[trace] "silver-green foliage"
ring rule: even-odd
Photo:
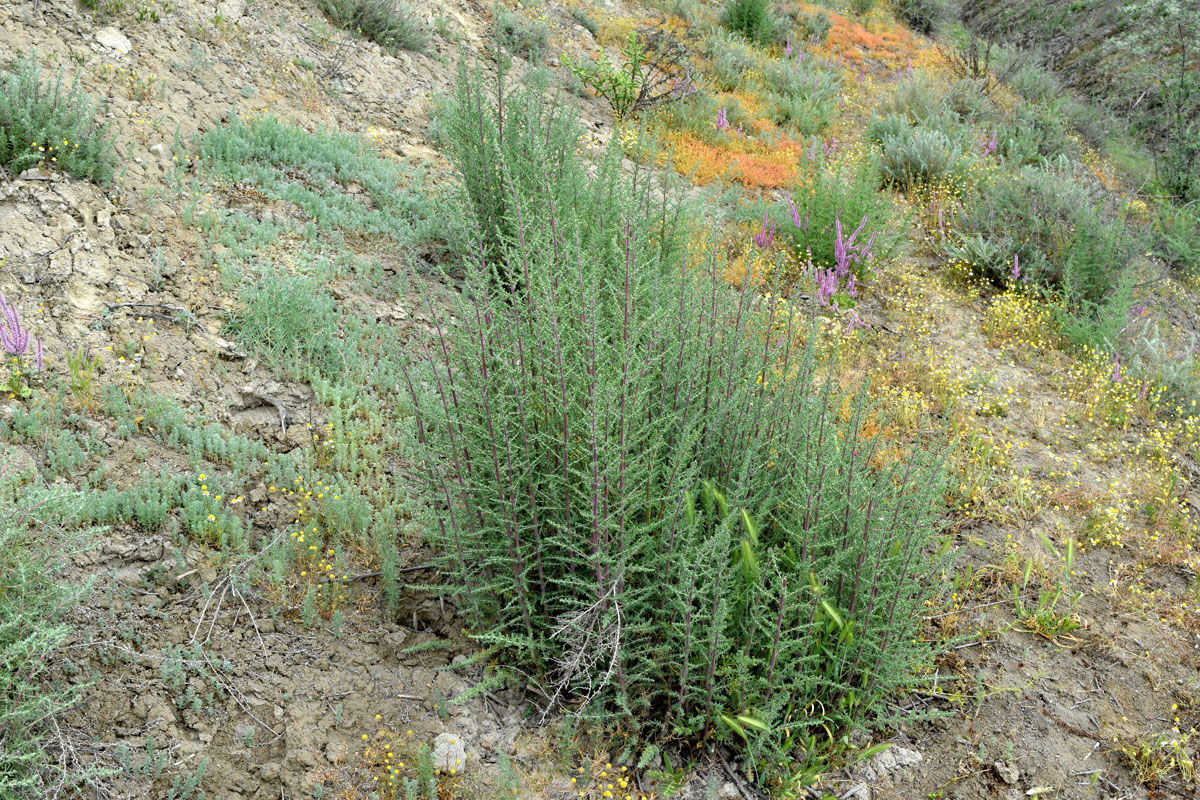
[[[48,673],[56,651],[67,639],[71,631],[63,617],[86,594],[89,585],[65,578],[69,553],[87,532],[67,533],[52,507],[58,504],[52,493],[38,486],[17,486],[7,483],[0,487],[0,685],[0,794],[5,798],[41,798],[42,777],[54,769],[43,744],[49,720],[75,702],[74,689],[50,686]],[[71,784],[72,777],[61,773],[53,778]]]
[[[667,191],[621,172],[619,153],[610,150],[591,176],[572,148],[565,162],[547,160],[562,133],[535,127],[533,158],[547,165],[543,182],[518,192],[508,174],[504,146],[493,142],[497,183],[510,191],[510,230],[497,245],[502,264],[479,259],[468,264],[465,290],[452,315],[439,315],[434,340],[410,370],[409,389],[417,399],[417,432],[426,460],[433,539],[449,584],[481,640],[505,647],[509,657],[566,707],[610,721],[629,714],[645,733],[739,739],[750,748],[754,771],[772,769],[810,728],[850,726],[882,712],[882,697],[909,682],[928,649],[916,632],[939,560],[932,550],[943,475],[935,457],[916,445],[902,464],[876,464],[876,442],[861,431],[866,409],[818,378],[800,334],[808,325],[724,284],[715,258],[692,268],[679,245],[686,234]],[[454,108],[487,116],[476,128],[493,132],[500,116],[494,106],[477,108],[469,80]],[[468,173],[479,168],[465,148],[457,166]]]
[[[897,186],[905,190],[921,186],[957,173],[963,168],[964,156],[963,148],[940,130],[917,127],[906,133],[885,136],[880,143],[880,169],[885,183]]]
[[[78,75],[67,84],[61,69],[53,81],[43,82],[35,52],[18,62],[10,69],[0,74],[0,166],[15,173],[39,164],[45,164],[77,178],[105,183],[113,177],[116,161],[113,140],[107,126],[96,122],[97,103],[80,88]]]
[[[386,50],[424,51],[429,43],[429,27],[418,18],[416,10],[408,4],[397,0],[317,0],[321,11],[335,24],[378,44]]]

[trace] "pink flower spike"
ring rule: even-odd
[[[40,373],[44,370],[44,357],[42,339],[39,333],[35,340],[35,370]]]
[[[1115,383],[1120,383],[1122,379],[1120,373],[1120,362],[1119,355],[1114,355],[1114,369],[1112,375],[1112,381]]]

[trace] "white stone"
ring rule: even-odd
[[[218,0],[217,7],[217,12],[221,17],[230,22],[234,22],[240,19],[244,15],[246,4],[245,0]]]
[[[132,44],[129,39],[114,26],[108,26],[97,31],[95,35],[96,40],[103,46],[122,55],[126,54],[132,50]]]
[[[466,770],[467,760],[465,745],[461,737],[456,734],[444,733],[435,738],[433,750],[433,760],[435,769],[445,773],[463,774]]]

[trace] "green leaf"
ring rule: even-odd
[[[739,714],[736,719],[743,725],[764,732],[770,732],[770,726],[762,720],[755,717],[743,714]]]
[[[839,629],[843,628],[845,624],[844,619],[834,606],[826,599],[820,599],[820,605],[836,624]]]
[[[745,740],[749,741],[744,728],[734,718],[726,714],[720,714],[719,719],[731,729]]]

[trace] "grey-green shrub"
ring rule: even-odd
[[[910,121],[904,115],[890,113],[882,116],[873,117],[868,121],[865,132],[866,139],[873,144],[881,144],[886,139],[903,137],[909,135],[913,127]]]
[[[241,294],[241,308],[232,314],[228,328],[247,349],[263,358],[270,367],[281,370],[294,377],[310,378],[319,375],[328,379],[336,377],[343,367],[345,358],[338,345],[338,316],[332,296],[315,280],[306,276],[269,272],[247,285]]]
[[[77,688],[50,685],[48,671],[55,662],[55,653],[71,632],[63,617],[86,595],[90,584],[67,578],[70,551],[91,531],[68,532],[53,509],[63,501],[64,492],[51,492],[39,486],[17,486],[7,481],[0,488],[0,682],[0,796],[6,798],[42,798],[43,779],[72,784],[72,775],[63,774],[47,753],[48,721],[75,703]]]
[[[318,0],[318,5],[323,13],[336,25],[376,43],[386,50],[400,50],[421,51],[427,48],[429,41],[428,27],[419,19],[416,11],[412,6],[398,0]]]
[[[498,16],[496,22],[496,34],[499,42],[508,52],[522,57],[531,62],[539,62],[545,53],[549,40],[549,29],[544,22],[526,17],[514,12],[505,11]]]
[[[940,130],[918,127],[905,134],[885,137],[881,140],[879,166],[884,183],[907,191],[959,173],[964,167],[964,149]]]
[[[798,339],[806,323],[773,312],[751,292],[737,293],[723,283],[716,260],[691,269],[678,244],[687,236],[668,193],[639,175],[624,176],[616,149],[597,164],[594,178],[572,150],[558,174],[511,195],[511,226],[498,244],[502,266],[477,259],[467,265],[466,289],[409,372],[431,501],[431,538],[448,583],[480,641],[498,646],[552,698],[582,717],[631,726],[646,736],[710,737],[747,746],[747,769],[757,779],[804,755],[807,732],[849,728],[883,711],[882,697],[911,682],[927,651],[915,634],[940,561],[933,547],[942,471],[919,445],[901,465],[872,465],[875,443],[861,432],[865,409],[854,401],[849,421],[837,416],[844,397],[814,376],[813,360]],[[456,158],[460,171],[507,173],[505,163],[467,149]],[[498,91],[467,82],[452,107],[469,110]],[[550,208],[547,181],[579,189]],[[538,144],[563,134],[536,128],[529,140]],[[485,130],[495,128],[498,109],[485,105]]]
[[[38,164],[59,170],[74,177],[103,184],[112,178],[117,163],[109,125],[96,122],[98,103],[80,88],[78,74],[67,84],[61,69],[53,80],[44,83],[35,53],[30,53],[0,77],[0,166],[15,174]]]

